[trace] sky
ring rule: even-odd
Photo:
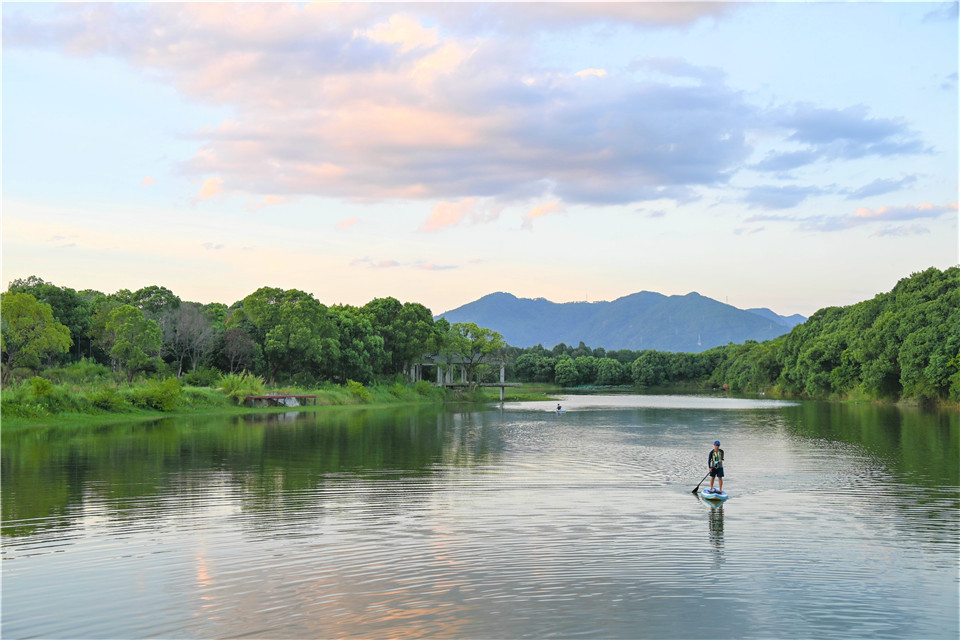
[[[643,290],[678,296],[694,291],[741,308],[766,307],[786,316],[870,299],[916,271],[960,263],[958,221],[958,3],[684,2],[582,3],[200,3],[40,4],[2,3],[2,283],[33,275],[58,285],[106,292],[161,284],[185,300],[231,304],[263,286],[303,289],[325,304],[362,305],[379,296],[422,303],[438,315],[496,291],[557,302],[611,300]]]

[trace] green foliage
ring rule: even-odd
[[[128,380],[132,381],[136,374],[158,364],[158,354],[162,344],[160,327],[154,320],[146,318],[143,311],[136,307],[124,304],[112,309],[109,314],[105,329],[112,339],[111,356],[128,375]]]
[[[36,376],[27,381],[33,395],[38,398],[49,396],[52,392],[53,386],[50,381],[38,376]]]
[[[341,382],[352,379],[368,383],[373,381],[376,371],[382,371],[388,358],[384,348],[384,339],[374,331],[370,313],[348,305],[340,305],[331,308],[330,311],[338,328],[339,342],[336,363],[331,367],[334,380]]]
[[[502,352],[506,345],[501,335],[493,330],[481,327],[473,323],[453,323],[444,338],[441,353],[449,362],[455,362],[465,369],[467,381],[477,382],[482,374],[483,368],[488,363],[502,359]]]
[[[563,387],[571,387],[580,384],[580,375],[575,363],[571,356],[563,355],[557,358],[555,368],[555,380],[557,384]]]
[[[7,290],[12,293],[26,293],[32,295],[36,300],[50,305],[53,316],[56,320],[68,328],[72,342],[79,350],[83,341],[89,346],[89,332],[92,322],[92,307],[90,301],[80,293],[68,287],[60,287],[44,281],[36,276],[31,276],[25,279],[18,279],[11,282]]]
[[[922,401],[957,400],[959,395],[960,349],[960,268],[954,267],[942,272],[933,268],[901,280],[891,292],[877,295],[873,299],[843,308],[833,307],[821,309],[789,334],[773,341],[725,347],[721,364],[712,376],[715,381],[730,384],[732,388],[754,391],[775,386],[784,393],[816,397],[860,397],[893,400],[910,398]]]
[[[131,388],[125,391],[125,397],[133,407],[151,409],[167,412],[175,410],[179,404],[182,392],[182,388],[179,381],[173,376],[160,381],[151,381],[145,386]]]
[[[181,379],[182,384],[186,386],[205,387],[215,387],[219,382],[222,375],[220,371],[214,368],[199,366],[196,370],[184,374]]]
[[[384,356],[383,369],[384,373],[401,373],[410,365],[426,353],[436,353],[440,351],[442,335],[438,332],[429,309],[418,303],[409,303],[401,304],[396,298],[389,297],[374,299],[365,305],[361,310],[369,319],[377,334],[382,339],[381,348]]]
[[[363,403],[369,402],[371,399],[371,393],[359,382],[348,379],[344,385],[351,395],[358,400]]]
[[[428,396],[433,395],[434,391],[434,387],[427,382],[422,380],[421,380],[414,383],[413,387],[417,394],[424,396]]]
[[[125,411],[129,411],[132,407],[115,387],[109,386],[91,393],[87,396],[92,405],[97,408],[104,411],[114,413],[120,413]]]
[[[514,371],[517,378],[522,381],[529,382],[554,383],[554,378],[556,362],[555,358],[542,355],[538,353],[524,353],[517,358],[514,365]]]
[[[695,353],[592,349],[581,341],[576,347],[560,344],[550,349],[508,347],[497,332],[471,324],[436,320],[424,306],[381,297],[359,308],[343,304],[328,308],[305,292],[264,287],[231,306],[185,302],[161,286],[109,294],[58,287],[35,277],[14,281],[1,299],[4,397],[11,411],[37,415],[64,407],[116,410],[128,396],[143,406],[161,403],[157,392],[78,393],[67,385],[108,385],[118,373],[131,382],[144,371],[159,376],[182,373],[182,381],[193,386],[219,385],[234,400],[262,393],[264,380],[314,389],[319,385],[329,403],[430,397],[438,393],[426,382],[409,388],[401,377],[394,386],[376,384],[404,374],[425,354],[439,354],[440,360],[463,366],[470,383],[496,379],[499,362],[506,363],[512,380],[569,386],[635,384],[642,387],[681,384],[729,385],[731,389],[812,396],[960,401],[960,267],[941,271],[933,268],[901,280],[893,290],[852,306],[824,308],[786,335],[770,341],[733,344]],[[8,381],[26,380],[39,372],[43,378],[22,388]],[[245,373],[221,377],[220,371]],[[69,355],[71,340],[79,349]]]
[[[39,301],[28,293],[1,293],[0,298],[0,345],[5,379],[13,368],[39,369],[43,358],[60,353],[66,353],[71,345],[70,333],[68,328],[54,319],[50,305]]]
[[[611,358],[599,358],[598,361],[595,383],[602,386],[612,386],[624,384],[627,380],[627,373],[625,367],[619,362]]]
[[[54,382],[59,383],[86,384],[111,379],[111,368],[84,357],[79,361],[64,366],[49,369],[44,372],[44,376]]]
[[[298,372],[316,374],[329,370],[339,357],[340,346],[336,326],[327,308],[308,293],[294,289],[286,290],[264,287],[243,299],[243,310],[251,328],[254,339],[259,341],[265,359],[269,379],[274,382],[278,377],[287,378]]]
[[[241,403],[246,396],[257,395],[262,395],[266,384],[262,377],[252,375],[247,372],[243,372],[239,374],[226,374],[221,377],[219,381],[219,388],[226,395],[237,403]]]
[[[93,406],[86,396],[75,393],[70,389],[62,385],[56,385],[41,377],[34,377],[19,384],[4,387],[0,408],[4,417],[38,418],[63,413],[89,413]]]
[[[230,405],[224,396],[220,391],[207,387],[191,387],[185,386],[182,391],[181,406],[193,409],[208,408],[217,408]]]

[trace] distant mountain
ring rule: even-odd
[[[807,318],[799,314],[794,314],[790,316],[782,316],[777,314],[771,310],[766,308],[752,308],[746,310],[778,323],[783,324],[790,328],[805,322]]]
[[[768,340],[788,332],[795,325],[806,320],[800,316],[782,317],[767,309],[742,310],[695,293],[679,296],[667,296],[658,293],[643,291],[608,302],[555,303],[542,298],[524,299],[502,292],[490,294],[458,308],[439,315],[451,322],[472,322],[500,333],[510,345],[518,347],[543,346],[549,349],[560,343],[576,346],[581,341],[593,348],[642,350],[647,349],[675,352],[698,352],[729,343],[742,343],[746,340]]]

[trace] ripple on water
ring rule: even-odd
[[[115,497],[108,485],[90,483],[65,516],[4,522],[4,633],[12,637],[228,637],[696,637],[716,635],[717,612],[723,612],[723,629],[733,637],[957,637],[955,557],[957,488],[914,485],[892,471],[890,460],[865,447],[792,435],[776,405],[712,408],[710,402],[638,399],[584,400],[571,396],[562,417],[522,407],[443,421],[444,441],[423,464],[319,471],[288,462],[267,473],[254,465],[238,469],[178,467],[147,493]],[[729,501],[717,507],[690,493],[703,475],[708,441],[721,429],[727,445]],[[363,431],[356,445],[389,457],[391,449]],[[7,535],[8,527],[35,526],[30,535]]]

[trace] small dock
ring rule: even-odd
[[[309,404],[316,405],[317,395],[272,394],[270,395],[258,395],[246,396],[244,400],[251,407],[292,406],[297,406]]]

